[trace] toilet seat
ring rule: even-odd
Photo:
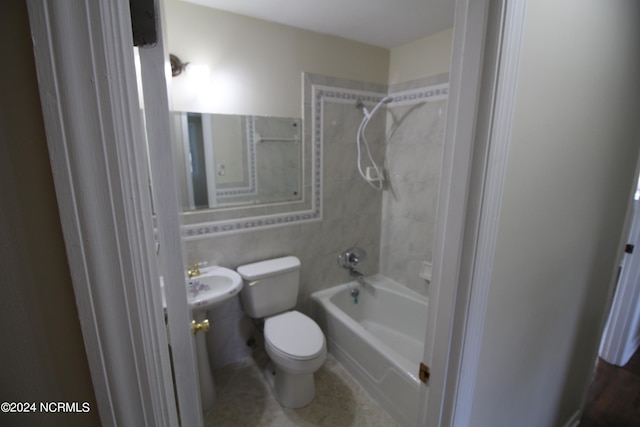
[[[285,358],[302,361],[316,358],[326,352],[325,339],[321,329],[312,319],[301,313],[296,311],[291,311],[268,318],[265,323],[264,330],[264,335],[266,343],[270,350]]]

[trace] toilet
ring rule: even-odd
[[[265,349],[270,359],[265,373],[276,398],[281,405],[288,408],[300,408],[309,404],[314,398],[316,393],[315,388],[314,373],[323,365],[327,354],[325,336],[315,321],[300,312],[293,310],[296,305],[299,287],[300,260],[293,255],[240,266],[236,269],[244,281],[241,296],[244,313],[255,319],[265,318],[264,333]]]

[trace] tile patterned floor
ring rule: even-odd
[[[309,406],[299,409],[289,409],[281,407],[273,396],[263,373],[268,359],[263,351],[249,358],[214,372],[217,400],[215,406],[204,414],[206,427],[221,426],[246,427],[269,426],[328,426],[389,427],[398,425],[368,394],[332,356],[328,355],[325,364],[316,374],[316,398]]]

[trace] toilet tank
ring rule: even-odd
[[[236,269],[244,281],[241,296],[243,307],[246,314],[253,318],[262,318],[293,309],[296,305],[299,287],[300,261],[297,257],[288,256],[240,266]]]

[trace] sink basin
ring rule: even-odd
[[[193,311],[205,311],[209,310],[217,304],[222,302],[236,295],[242,288],[243,283],[239,274],[232,270],[218,266],[213,266],[201,270],[201,274],[188,280],[187,284],[188,292],[188,304]]]

